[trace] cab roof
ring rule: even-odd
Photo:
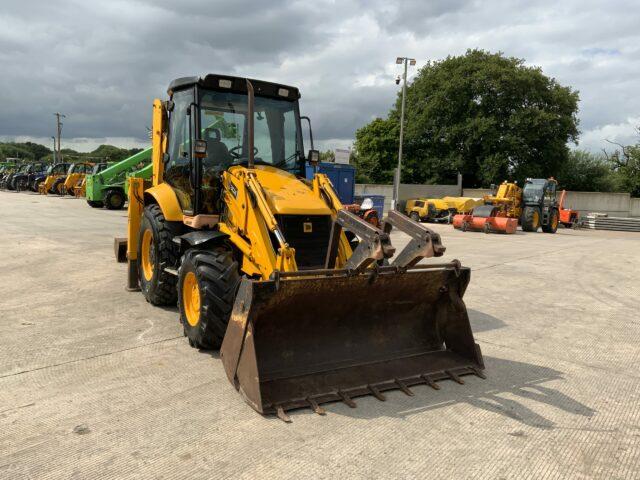
[[[194,76],[177,78],[170,83],[167,92],[171,97],[175,91],[184,89],[196,85],[210,90],[223,91],[230,91],[236,93],[247,94],[247,79],[251,82],[254,88],[254,94],[257,96],[277,98],[293,101],[300,98],[299,90],[295,87],[285,85],[271,82],[227,75],[213,74],[208,74],[203,77]]]

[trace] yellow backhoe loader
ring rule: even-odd
[[[142,179],[129,178],[128,239],[115,239],[117,259],[128,262],[128,290],[140,290],[152,305],[178,305],[183,332],[193,347],[218,349],[229,380],[255,410],[290,421],[288,410],[305,407],[324,415],[323,402],[341,401],[355,408],[354,396],[371,395],[384,401],[384,390],[398,389],[412,396],[411,385],[424,384],[439,390],[438,380],[450,379],[463,384],[462,375],[473,374],[484,378],[482,353],[474,340],[463,298],[471,273],[457,261],[419,264],[425,258],[443,255],[439,234],[393,210],[378,228],[343,208],[327,176],[316,173],[312,180],[304,179],[305,161],[317,167],[319,152],[313,148],[304,155],[301,120],[297,87],[210,73],[204,77],[178,78],[169,85],[167,101],[154,100],[152,126],[153,185],[145,187]],[[411,240],[403,250],[397,253],[389,240],[392,227],[407,233]]]
[[[94,163],[84,162],[78,162],[73,165],[68,172],[61,189],[63,193],[71,196],[75,196],[75,188],[80,186],[86,175],[91,173],[95,165]]]

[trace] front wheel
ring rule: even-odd
[[[540,225],[540,210],[536,207],[527,206],[524,209],[522,216],[522,230],[526,232],[536,232]]]
[[[180,312],[180,319],[191,346],[205,349],[220,348],[224,337],[240,281],[238,264],[233,258],[231,251],[225,248],[220,247],[213,250],[190,249],[183,255],[179,270],[178,283],[178,304]]]
[[[125,197],[123,191],[112,189],[107,191],[104,201],[106,208],[110,210],[119,210],[123,208],[125,203]]]
[[[173,241],[173,236],[159,206],[155,204],[151,204],[144,209],[139,235],[138,256],[139,281],[141,290],[147,301],[154,305],[175,305],[177,296],[176,287],[176,277],[165,271],[165,267],[175,268],[178,261],[178,250]]]
[[[97,201],[87,200],[87,203],[90,207],[95,208],[102,208],[104,205],[102,201]]]
[[[410,217],[413,220],[417,222],[420,222],[420,218],[417,212],[411,212]]]
[[[543,232],[548,233],[556,233],[558,227],[559,221],[559,214],[557,210],[552,210],[550,214],[550,216],[549,220],[547,224],[542,226],[542,228]]]

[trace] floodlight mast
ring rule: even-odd
[[[394,177],[394,183],[392,205],[392,210],[397,210],[398,204],[400,183],[403,147],[404,125],[405,105],[407,78],[407,73],[408,65],[415,66],[417,60],[407,57],[397,57],[396,62],[399,65],[404,64],[401,109],[399,147],[397,168]]]

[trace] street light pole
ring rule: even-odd
[[[55,136],[51,136],[51,138],[53,141],[53,164],[57,163],[56,162],[56,138]]]
[[[396,171],[394,177],[394,183],[393,194],[392,209],[396,210],[398,206],[400,183],[403,148],[404,126],[405,105],[406,97],[407,76],[408,64],[414,66],[417,60],[406,57],[399,57],[395,60],[397,64],[404,64],[403,82],[402,91],[401,109],[400,128],[399,146],[398,155],[398,161]]]

